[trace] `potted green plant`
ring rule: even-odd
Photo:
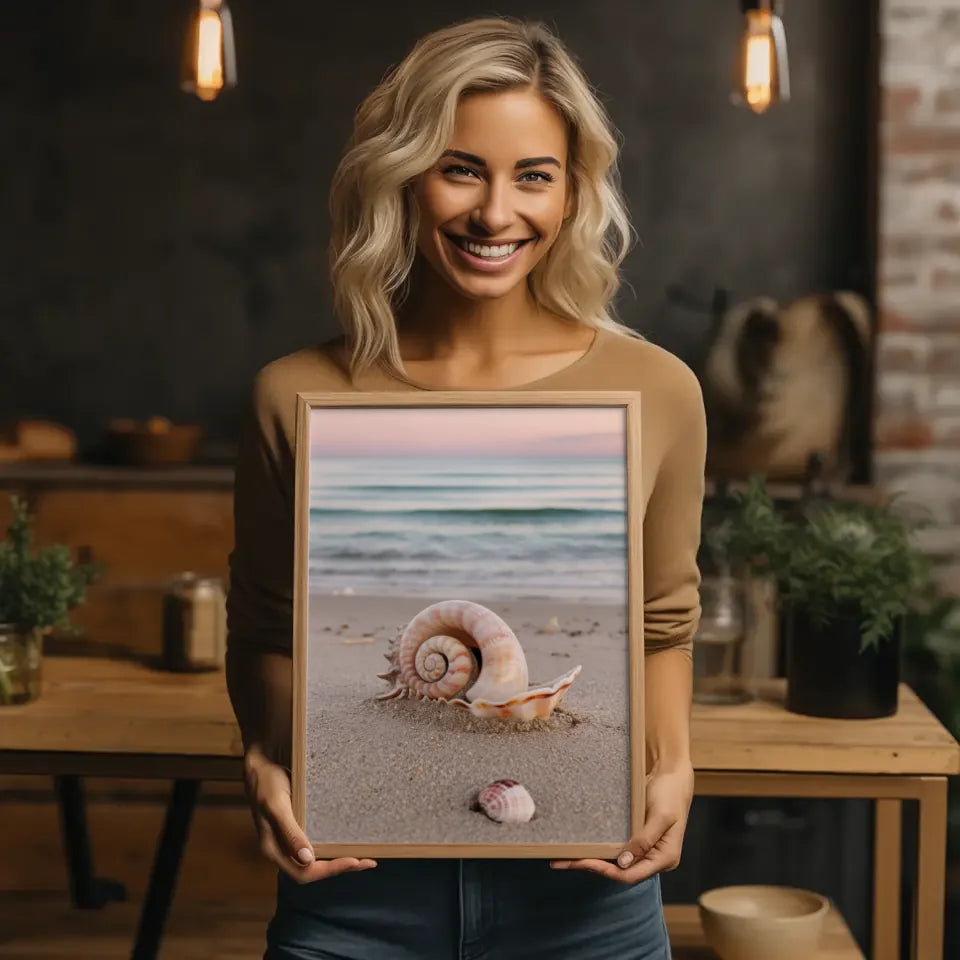
[[[930,563],[913,541],[915,525],[893,499],[881,504],[840,501],[820,496],[785,507],[774,502],[761,475],[754,475],[744,489],[730,494],[733,504],[715,538],[731,560],[775,580],[786,645],[787,708],[796,713],[830,717],[859,718],[886,716],[896,711],[904,619],[930,582]]]
[[[100,565],[74,563],[66,546],[54,545],[38,551],[32,551],[32,533],[27,505],[14,495],[11,499],[12,518],[5,540],[0,541],[0,705],[24,703],[38,696],[41,676],[43,638],[55,629],[67,632],[76,632],[69,618],[69,611],[85,601],[86,589],[100,573]]]

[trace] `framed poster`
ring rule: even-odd
[[[645,784],[640,395],[633,392],[572,392],[519,390],[298,394],[296,469],[292,780],[294,812],[319,857],[615,857],[643,825]]]

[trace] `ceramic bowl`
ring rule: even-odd
[[[698,901],[701,924],[707,942],[722,960],[813,960],[822,937],[825,919],[829,909],[829,900],[816,892],[791,887],[760,885],[743,885],[716,888],[702,894]]]

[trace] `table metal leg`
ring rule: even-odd
[[[942,960],[943,952],[946,881],[947,801],[947,777],[922,777],[918,807],[918,849],[917,882],[913,911],[912,960]]]
[[[902,801],[895,799],[877,799],[875,803],[873,884],[872,960],[900,960],[900,912],[902,849]]]
[[[163,830],[156,852],[148,888],[142,909],[131,960],[154,960],[158,955],[164,927],[172,900],[178,872],[201,782],[197,780],[178,780],[174,784],[169,801]]]
[[[54,782],[61,822],[61,830],[66,854],[71,901],[74,907],[85,909],[99,909],[111,900],[122,901],[126,899],[126,892],[123,884],[111,879],[94,877],[92,856],[85,810],[85,801],[82,779],[75,775],[59,775],[54,777]]]

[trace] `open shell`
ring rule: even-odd
[[[378,677],[394,683],[393,689],[377,698],[382,700],[409,697],[442,700],[484,718],[527,720],[549,716],[581,671],[580,665],[547,684],[530,686],[525,656],[516,635],[502,618],[481,604],[463,600],[446,600],[428,606],[411,620],[385,656],[392,666]]]

